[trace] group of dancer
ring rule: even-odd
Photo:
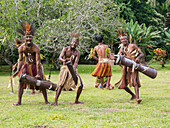
[[[113,89],[113,88],[110,84],[110,80],[112,75],[111,66],[111,65],[109,64],[114,63],[115,58],[114,58],[113,54],[110,54],[110,50],[107,50],[108,52],[107,54],[106,49],[108,48],[108,46],[103,44],[103,35],[98,35],[95,37],[98,43],[98,45],[94,48],[93,53],[93,58],[96,60],[98,60],[98,62],[95,69],[92,73],[92,76],[96,76],[99,80],[100,78],[101,89],[104,89],[104,83],[103,78],[106,77],[107,79],[107,83],[105,88],[109,89]],[[120,80],[120,81],[115,84],[116,85],[120,84],[118,88],[121,89],[123,89],[131,95],[130,101],[131,100],[136,99],[136,102],[139,103],[143,100],[139,98],[139,88],[141,85],[139,79],[138,70],[135,69],[127,66],[121,65],[122,71],[122,76]],[[144,55],[138,46],[134,44],[129,44],[127,34],[125,33],[121,30],[122,31],[118,31],[119,36],[122,44],[120,49],[118,55],[122,55],[138,63],[142,62],[144,59]],[[135,89],[135,94],[129,89],[128,84],[131,88],[132,85]],[[98,58],[95,56],[95,52],[97,52]],[[95,85],[96,88],[99,85]]]
[[[63,63],[63,65],[60,70],[59,79],[56,90],[56,95],[55,99],[54,106],[58,106],[58,99],[60,94],[63,89],[68,90],[70,89],[77,90],[77,94],[75,100],[75,104],[82,104],[79,100],[80,95],[83,89],[83,83],[80,76],[77,71],[77,68],[80,57],[80,51],[76,48],[79,44],[80,38],[81,40],[81,35],[77,33],[71,33],[71,43],[69,47],[64,47],[58,59]],[[13,78],[19,74],[27,74],[33,76],[39,80],[46,80],[43,70],[40,58],[40,48],[36,44],[32,42],[35,31],[35,27],[27,22],[22,24],[21,25],[21,29],[17,29],[17,32],[24,36],[24,39],[21,44],[18,48],[19,58],[16,71],[13,75]],[[98,61],[95,69],[92,73],[92,77],[93,76],[97,77],[100,81],[102,90],[104,87],[104,83],[103,78],[105,77],[107,78],[106,89],[111,89],[114,87],[110,86],[110,80],[112,75],[111,64],[113,64],[115,59],[114,54],[110,52],[108,46],[103,44],[103,35],[96,35],[95,38],[98,43],[98,45],[94,48],[93,53],[93,58]],[[132,96],[130,100],[136,99],[136,102],[139,103],[143,100],[139,98],[139,87],[141,86],[139,80],[138,72],[136,69],[125,66],[122,66],[123,72],[121,80],[115,84],[120,84],[119,89],[123,89],[127,92]],[[145,56],[140,49],[134,44],[128,44],[128,36],[124,33],[119,31],[120,39],[121,43],[123,44],[119,51],[119,55],[123,55],[139,64],[141,59]],[[23,92],[26,83],[19,81],[18,96],[18,101],[12,105],[14,106],[21,105],[21,103]],[[29,85],[31,89],[41,90],[46,104],[50,104],[47,98],[47,93],[46,89],[39,86]],[[128,88],[128,84],[135,88],[135,94]],[[72,63],[73,70],[69,70],[68,63]],[[97,53],[98,57],[95,56],[95,53]],[[73,78],[77,77],[77,81]]]

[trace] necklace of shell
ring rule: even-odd
[[[30,46],[28,46],[25,44],[26,47],[28,52],[28,61],[32,63],[33,61],[33,59],[31,57],[30,49],[32,49],[32,45]]]

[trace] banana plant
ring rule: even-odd
[[[139,39],[140,41],[140,35],[142,34],[141,27],[138,23],[137,20],[134,24],[132,19],[131,21],[127,23],[126,28],[126,30],[129,36],[129,39],[130,43],[136,43]]]
[[[169,31],[165,31],[166,39],[165,40],[167,43],[168,45],[170,42],[170,29]]]
[[[129,37],[129,41],[130,43],[134,43],[138,45],[139,46],[143,47],[147,46],[151,44],[154,45],[153,43],[156,43],[150,39],[159,38],[160,38],[159,33],[161,32],[159,31],[152,32],[152,30],[151,32],[152,26],[150,26],[147,28],[145,24],[143,24],[139,25],[137,21],[134,24],[132,19],[131,21],[127,23],[126,27],[126,31],[127,31]]]

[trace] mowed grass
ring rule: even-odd
[[[30,90],[25,91],[22,100],[22,106],[12,106],[12,104],[18,101],[17,100],[18,78],[15,78],[14,94],[10,94],[12,88],[8,88],[9,78],[8,73],[2,72],[0,74],[0,128],[56,128],[60,127],[79,128],[122,128],[149,128],[147,127],[156,128],[166,128],[170,127],[170,64],[166,64],[166,68],[162,69],[160,65],[151,65],[158,70],[158,74],[156,78],[152,79],[140,73],[141,82],[142,86],[140,89],[140,96],[143,100],[140,104],[136,104],[136,101],[129,101],[130,95],[123,90],[120,90],[116,88],[113,90],[101,90],[93,87],[96,79],[89,74],[95,69],[95,65],[78,65],[78,71],[82,79],[84,84],[84,88],[80,97],[80,101],[85,103],[76,105],[75,106],[74,102],[76,95],[76,91],[62,91],[58,102],[58,106],[45,105],[44,100],[42,94],[38,94],[37,90],[35,95],[30,95]],[[111,84],[116,83],[121,78],[120,66],[112,66],[113,75],[111,80]],[[48,99],[50,103],[54,103],[56,93],[53,91],[48,91]],[[57,84],[58,80],[58,75],[59,71],[52,71],[51,81]],[[45,72],[48,79],[48,72],[49,66],[44,66]],[[132,86],[131,90],[134,92],[134,88]],[[1,66],[1,72],[3,67]]]

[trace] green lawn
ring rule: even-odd
[[[14,94],[10,94],[12,88],[8,88],[9,76],[5,71],[6,66],[0,66],[0,128],[51,128],[64,127],[75,128],[79,127],[86,128],[141,128],[149,128],[147,127],[156,128],[166,128],[170,127],[170,64],[166,64],[163,70],[160,65],[150,65],[158,70],[158,74],[156,78],[152,79],[140,73],[141,82],[142,86],[140,89],[140,96],[143,100],[140,104],[136,104],[135,100],[133,101],[129,101],[130,95],[125,92],[124,90],[120,90],[116,88],[113,90],[102,90],[94,88],[95,78],[89,74],[95,69],[95,65],[78,65],[78,71],[83,81],[84,85],[84,89],[80,97],[80,101],[85,103],[77,105],[73,104],[75,99],[76,93],[75,91],[62,91],[59,99],[58,106],[45,105],[42,94],[38,94],[38,92],[34,95],[30,95],[30,90],[25,91],[22,102],[22,106],[13,106],[11,105],[17,101],[17,96],[18,78],[15,78]],[[120,79],[121,75],[119,66],[112,66],[113,75],[111,81],[112,85]],[[58,75],[59,71],[52,71],[51,81],[57,84],[58,80]],[[54,103],[55,95],[55,91],[49,91],[48,96],[49,102]],[[49,71],[49,66],[44,66],[45,71],[47,78]],[[131,89],[135,92],[133,86]]]

